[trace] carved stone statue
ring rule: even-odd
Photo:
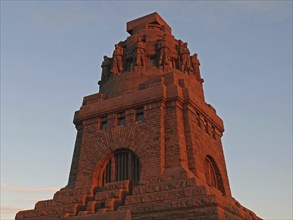
[[[191,62],[194,75],[196,79],[201,80],[200,71],[200,67],[199,69],[200,63],[197,55],[195,52],[195,54],[191,56]]]
[[[134,55],[135,65],[135,66],[139,66],[144,67],[146,66],[145,61],[145,48],[146,50],[145,41],[144,43],[139,35],[137,38],[137,44]]]
[[[110,72],[111,58],[110,58],[106,56],[102,57],[104,58],[104,60],[101,66],[102,68],[102,75],[101,80],[102,82],[106,82],[109,78],[110,76]]]
[[[179,52],[180,64],[179,66],[181,71],[183,72],[188,71],[189,73],[190,67],[190,53],[188,47],[187,48],[188,44],[186,43],[184,43],[180,40],[179,39],[178,52]]]
[[[123,49],[119,44],[115,44],[115,49],[113,53],[113,67],[111,71],[115,76],[118,73],[122,73],[123,71]]]
[[[166,40],[166,35],[164,35],[162,39],[159,43],[158,47],[159,51],[159,67],[163,66],[164,67],[171,67],[170,52],[170,48]]]

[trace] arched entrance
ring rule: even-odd
[[[222,178],[216,163],[212,157],[208,156],[205,159],[204,163],[204,167],[205,171],[206,181],[208,185],[216,188],[222,192],[224,194],[225,194]]]
[[[133,151],[125,149],[121,149],[116,151],[115,152],[108,162],[103,173],[103,180],[102,182],[104,186],[104,184],[118,181],[129,180],[135,185],[139,185],[140,171],[141,167],[140,166],[140,162],[138,157]]]

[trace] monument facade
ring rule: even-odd
[[[33,210],[20,211],[16,216],[16,220],[123,220],[214,219],[239,219],[255,220],[260,218],[236,201],[231,194],[221,140],[224,130],[223,122],[212,106],[205,101],[198,54],[191,54],[187,43],[175,38],[169,25],[156,12],[127,23],[127,31],[130,35],[127,39],[115,44],[112,57],[105,56],[102,65],[102,76],[99,82],[99,93],[84,97],[81,108],[75,112],[74,118],[77,134],[69,178],[67,186],[55,193],[52,199],[37,202]]]

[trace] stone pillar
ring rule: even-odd
[[[81,124],[77,124],[79,125],[76,125],[77,133],[76,139],[73,156],[69,177],[68,183],[67,187],[70,188],[74,188],[75,186],[78,170],[79,161],[81,146],[83,130],[83,126]]]
[[[189,171],[188,166],[188,161],[186,145],[184,128],[183,115],[183,105],[182,101],[177,99],[173,99],[166,103],[165,128],[165,159],[166,157],[165,166],[165,175],[172,178],[179,179],[179,178],[194,177],[194,175]]]

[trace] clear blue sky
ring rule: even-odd
[[[225,124],[223,144],[232,194],[242,204],[266,219],[292,219],[292,1],[143,1],[116,1],[1,1],[1,219],[14,217],[16,211],[23,208],[28,209],[33,208],[35,201],[52,198],[54,192],[67,184],[75,139],[76,131],[72,123],[74,111],[78,110],[84,96],[97,92],[103,55],[111,56],[114,44],[127,38],[126,22],[152,12],[157,11],[173,29],[173,36],[188,42],[191,53],[198,53],[201,63],[201,73],[205,80],[204,87],[207,102],[214,106]]]

